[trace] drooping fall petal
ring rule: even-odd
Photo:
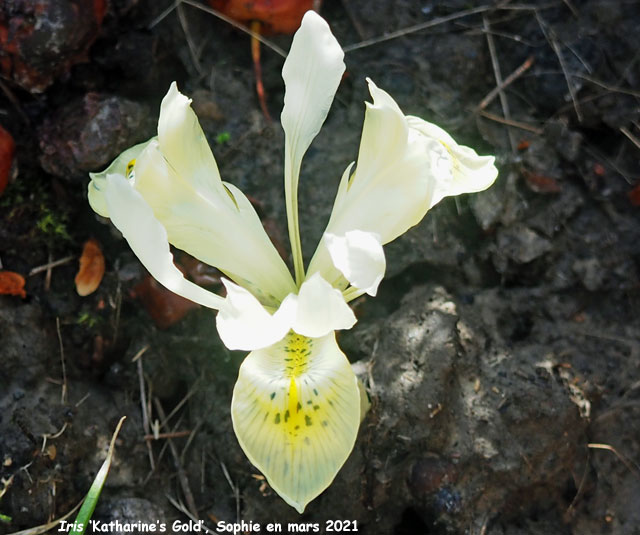
[[[338,346],[333,333],[322,338],[312,339],[291,332],[285,339],[273,346],[250,353],[241,365],[234,391],[231,410],[234,430],[242,448],[249,459],[265,476],[273,489],[289,504],[302,513],[307,504],[329,486],[353,448],[360,420],[360,396],[357,380],[348,361]]]
[[[100,245],[97,240],[92,238],[85,242],[80,260],[79,270],[75,278],[76,290],[79,296],[86,296],[91,294],[97,289],[101,282],[105,271],[105,260]]]

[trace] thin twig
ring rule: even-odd
[[[48,256],[48,265],[46,270],[44,286],[44,291],[47,292],[49,291],[51,285],[52,275],[52,269],[51,265],[52,261],[52,254],[50,250],[49,249]]]
[[[65,431],[68,425],[66,421],[61,428],[60,430],[53,434],[46,434],[46,433],[42,435],[43,441],[42,447],[41,448],[41,452],[44,452],[47,442],[48,439],[55,439],[60,437]]]
[[[30,270],[27,276],[30,277],[42,272],[47,271],[55,267],[66,264],[77,258],[74,254],[55,261],[46,263],[46,264],[35,267]]]
[[[161,427],[165,427],[169,421],[192,396],[197,390],[197,388],[200,378],[198,378],[191,387],[187,393],[178,403],[172,410],[166,418],[162,417]]]
[[[510,85],[530,68],[534,61],[534,56],[529,56],[523,63],[497,86],[487,94],[476,108],[476,111],[485,109],[495,98],[500,92]]]
[[[485,110],[481,110],[478,114],[491,120],[510,126],[534,133],[538,135],[542,135],[544,131],[543,129],[517,121],[509,119],[509,120],[501,117]]]
[[[192,521],[197,522],[199,518],[191,514],[183,504],[167,494],[166,497],[169,502],[179,511],[189,517]],[[206,533],[214,535],[220,532],[214,531],[210,528],[208,528],[203,522],[202,528]]]
[[[343,47],[345,53],[360,49],[398,38],[407,35],[448,22],[454,20],[475,14],[485,12],[495,8],[493,6],[482,6],[462,11],[411,26],[380,36],[369,39],[350,45]]]
[[[176,447],[172,439],[170,437],[167,441],[174,460],[174,464],[177,471],[179,481],[186,500],[188,509],[195,519],[199,518],[193,495],[191,491],[188,478],[184,469],[180,461],[180,457]],[[157,396],[154,400],[154,405],[158,414],[162,420],[166,421],[166,417],[162,406]]]
[[[220,465],[224,475],[233,492],[236,503],[236,520],[239,521],[240,519],[240,495],[238,486],[234,484],[227,469],[225,464],[220,460]]]
[[[153,434],[148,434],[144,435],[144,441],[151,441],[164,439],[175,438],[179,438],[191,435],[193,431],[186,430],[182,431],[179,431],[163,433]]]
[[[542,32],[557,56],[562,71],[566,81],[575,112],[579,122],[582,122],[582,115],[576,95],[575,89],[571,80],[571,75],[570,75],[565,62],[564,56],[553,31],[551,27],[548,27],[537,9],[534,12],[537,20]]]
[[[574,77],[582,79],[588,81],[605,89],[609,91],[628,95],[640,98],[640,91],[629,89],[622,88],[616,85],[612,85],[608,84],[588,75],[580,73],[570,72],[569,74]]]
[[[632,472],[637,476],[640,477],[640,467],[633,461],[628,459],[617,451],[615,448],[608,444],[598,443],[588,443],[586,447],[593,449],[601,449],[610,451],[615,454],[618,459]]]
[[[631,133],[626,127],[621,127],[620,130],[637,148],[640,148],[640,140],[632,134]]]
[[[575,511],[575,507],[578,501],[584,493],[584,488],[587,477],[589,471],[590,463],[590,453],[588,448],[587,451],[587,459],[585,460],[585,464],[582,476],[575,495],[572,500],[564,514],[564,517],[566,521],[571,519]]]
[[[118,283],[116,289],[115,303],[114,304],[115,311],[113,323],[113,339],[112,343],[115,347],[117,341],[118,335],[120,318],[122,301],[121,282],[118,277]]]
[[[137,362],[137,368],[139,383],[140,398],[143,430],[145,433],[145,437],[150,434],[149,418],[148,413],[146,399],[144,375],[141,355],[142,356],[148,349],[150,345],[146,345],[135,355],[133,360]],[[146,443],[150,465],[152,472],[155,468],[155,463],[152,448],[149,442]]]
[[[565,4],[570,10],[574,16],[574,17],[578,18],[579,14],[577,10],[573,5],[570,0],[563,0],[563,1]]]
[[[222,13],[210,7],[198,3],[194,0],[182,0],[178,3],[188,5],[201,10],[214,16],[222,20],[237,29],[253,37],[258,40],[264,45],[285,59],[287,54],[284,50],[269,40],[245,27]]]
[[[149,31],[152,29],[174,11],[181,2],[181,0],[176,0],[171,4],[164,10],[155,18],[151,22],[148,27]]]
[[[19,101],[8,86],[7,86],[0,77],[0,88],[7,98],[15,108],[23,121],[27,124],[30,124],[30,120],[22,108]]]
[[[181,1],[177,6],[176,9],[179,21],[186,39],[192,60],[195,68],[198,74],[202,75],[203,71],[200,62],[197,51],[197,46],[193,40],[183,8]]]
[[[60,327],[60,321],[59,317],[56,317],[56,330],[59,343],[59,347],[61,363],[62,367],[62,379],[61,404],[67,404],[67,384],[66,369],[62,337]]]
[[[510,111],[507,97],[502,88],[503,82],[501,72],[494,41],[493,36],[490,32],[489,20],[485,13],[483,14],[483,28],[485,32],[495,78],[496,82],[496,87],[500,100],[504,118],[506,121],[510,121]],[[507,127],[507,133],[513,154],[517,151],[517,143],[512,131]]]
[[[185,460],[186,454],[191,444],[197,435],[204,422],[201,419],[196,425],[193,430],[188,433],[188,438],[184,446],[180,455],[181,460],[184,464]]]

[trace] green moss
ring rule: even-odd
[[[37,229],[51,239],[62,239],[66,241],[71,239],[67,229],[67,222],[68,218],[67,214],[55,212],[44,203],[43,202],[40,206],[41,215],[36,224]]]

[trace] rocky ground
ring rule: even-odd
[[[304,161],[300,198],[303,247],[309,255],[323,230],[341,173],[357,153],[368,76],[393,95],[405,112],[435,122],[481,153],[496,154],[500,175],[494,187],[483,193],[443,201],[413,230],[387,247],[388,273],[377,298],[356,301],[357,326],[339,340],[368,389],[372,403],[353,453],[331,487],[299,515],[272,492],[243,455],[232,431],[228,406],[242,353],[228,352],[218,340],[210,310],[189,308],[156,289],[115,229],[94,214],[86,202],[87,171],[101,169],[121,150],[154,134],[159,102],[173,79],[190,96],[216,154],[222,176],[252,196],[277,243],[287,234],[281,185],[283,137],[279,123],[265,120],[255,95],[249,38],[226,23],[187,5],[163,14],[172,3],[137,0],[38,2],[39,11],[27,2],[8,0],[0,5],[0,124],[15,138],[16,154],[8,186],[0,195],[0,258],[3,268],[26,276],[26,297],[0,295],[0,516],[1,533],[12,533],[61,517],[82,499],[100,465],[118,419],[127,415],[112,468],[94,518],[106,521],[187,521],[190,510],[212,527],[219,521],[323,523],[327,520],[356,520],[360,534],[572,535],[640,533],[640,60],[640,1],[552,0],[547,3],[326,0],[321,10],[346,51],[347,73],[325,126]],[[74,278],[83,243],[92,236],[102,245],[107,273],[96,292],[84,298],[75,293]],[[277,118],[282,104],[281,57],[263,46],[262,67],[269,111]],[[217,287],[217,273],[177,255],[192,279]],[[156,420],[173,439],[144,440]],[[268,38],[286,50],[291,37],[275,35]],[[416,32],[413,24],[436,21]],[[60,259],[60,265],[30,272]],[[18,47],[6,35],[22,39]]]

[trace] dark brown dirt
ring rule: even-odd
[[[353,453],[331,487],[300,516],[268,488],[241,452],[231,428],[229,404],[242,353],[229,353],[218,340],[211,311],[195,309],[167,329],[159,329],[132,291],[145,273],[116,231],[92,212],[86,200],[87,171],[104,166],[124,148],[152,134],[160,100],[173,79],[193,100],[225,178],[253,197],[275,235],[285,235],[282,171],[283,136],[279,124],[265,122],[255,95],[248,37],[221,21],[185,5],[157,22],[168,1],[112,0],[98,31],[94,14],[85,23],[68,16],[71,50],[55,39],[62,58],[56,67],[42,63],[43,50],[25,47],[21,65],[41,71],[30,88],[23,69],[0,78],[0,122],[17,140],[16,176],[0,198],[0,258],[3,268],[27,275],[27,298],[0,296],[0,516],[1,535],[32,527],[63,515],[82,499],[101,463],[118,419],[127,415],[114,462],[94,518],[106,521],[187,522],[177,504],[193,505],[210,528],[220,521],[317,523],[324,530],[327,520],[356,520],[359,534],[565,535],[640,535],[640,192],[640,90],[640,1],[553,0],[537,6],[509,3],[346,52],[347,73],[326,124],[305,159],[300,196],[304,253],[310,255],[325,226],[340,175],[357,153],[368,76],[394,96],[404,112],[435,122],[481,153],[496,154],[501,177],[484,193],[443,201],[415,228],[386,248],[389,271],[377,297],[356,302],[357,326],[339,339],[368,389],[372,402]],[[322,11],[343,47],[474,7],[482,3],[398,1],[326,0]],[[105,252],[107,272],[97,292],[81,299],[73,288],[76,260],[29,277],[32,268],[79,253],[88,237],[97,237]],[[281,57],[263,47],[262,67],[269,109],[276,118],[282,105]],[[175,458],[165,440],[146,442],[140,400],[140,378],[150,399],[150,423],[172,415],[159,432],[191,432],[173,439]],[[0,32],[24,15],[24,1],[0,2]],[[531,57],[532,63],[488,105],[479,106],[496,85],[496,67],[504,80]],[[271,37],[286,50],[290,36]],[[67,397],[61,397],[64,359]],[[496,121],[507,114],[515,127]],[[3,70],[9,48],[0,49]],[[211,281],[211,273],[191,273]]]

